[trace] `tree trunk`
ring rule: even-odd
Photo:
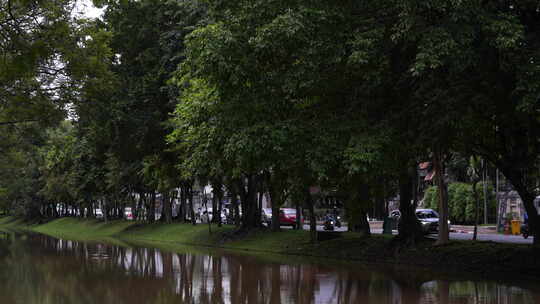
[[[416,209],[416,205],[414,204],[413,195],[414,180],[416,179],[416,162],[415,166],[410,168],[403,168],[400,173],[399,180],[400,204],[399,209],[401,214],[398,226],[398,239],[408,245],[413,245],[424,236],[421,225],[417,218],[415,213]]]
[[[317,243],[317,234],[316,225],[317,225],[316,221],[316,217],[314,209],[315,202],[310,192],[310,188],[308,187],[307,186],[306,193],[306,204],[309,209],[310,225],[310,234],[311,242],[313,243]]]
[[[168,193],[167,190],[163,195],[163,204],[161,220],[167,223],[171,223],[172,221],[172,196],[169,191]]]
[[[215,185],[212,185],[213,190],[212,193],[212,210],[213,214],[212,219],[212,223],[218,223],[221,217],[219,213],[217,213],[217,196],[214,189]]]
[[[183,223],[187,222],[186,209],[187,211],[187,188],[185,185],[181,185],[180,192],[180,205],[178,209],[178,221],[179,221]]]
[[[216,184],[213,188],[215,198],[216,196],[217,204],[217,213],[219,216],[217,217],[217,221],[218,227],[221,227],[222,226],[222,222],[221,215],[223,211],[222,209],[223,197],[223,185],[220,183],[216,183]]]
[[[487,166],[484,161],[482,161],[483,167],[482,165],[483,177],[483,197],[484,205],[483,209],[484,217],[484,224],[488,225],[488,206],[487,201],[488,197],[487,188],[487,177],[488,179],[487,172]]]
[[[357,177],[353,178],[351,186],[348,191],[349,195],[345,203],[349,231],[355,232],[359,232],[366,236],[370,236],[371,234],[366,210],[369,208],[369,189],[364,179]]]
[[[147,214],[147,208],[145,208],[146,204],[146,200],[147,198],[146,193],[141,191],[139,194],[139,199],[137,205],[137,219],[140,220],[146,220]],[[143,211],[144,208],[144,213]]]
[[[147,220],[150,223],[154,223],[155,221],[155,210],[156,196],[155,191],[152,191],[149,201],[149,204]]]
[[[133,218],[135,221],[138,217],[137,201],[135,195],[135,194],[132,190],[130,193],[131,209]]]
[[[186,187],[187,189],[188,207],[188,213],[190,214],[191,220],[192,225],[196,225],[196,221],[194,208],[193,203],[193,193],[192,184],[190,184]]]
[[[252,175],[248,175],[246,178],[247,188],[246,190],[242,183],[240,183],[241,187],[240,191],[241,195],[241,201],[243,213],[241,228],[241,230],[250,230],[255,228],[259,226],[259,221],[256,220],[256,178]]]
[[[278,189],[277,185],[276,185],[271,182],[270,181],[268,186],[271,203],[272,214],[271,227],[271,231],[276,232],[280,231],[279,215],[279,211],[281,203],[280,199],[281,199],[280,191],[284,191],[282,189]]]
[[[370,226],[369,223],[368,219],[368,215],[365,211],[365,209],[361,209],[360,214],[361,214],[360,217],[358,224],[357,228],[356,226],[356,231],[362,233],[360,234],[367,237],[371,236]]]
[[[447,185],[444,176],[444,157],[443,153],[440,149],[436,148],[433,154],[433,162],[434,166],[436,183],[438,188],[439,208],[439,218],[438,237],[437,244],[441,245],[445,244],[449,242],[448,212],[449,209],[448,204],[448,194]]]
[[[234,223],[237,228],[239,228],[241,223],[240,212],[239,204],[238,200],[238,196],[236,192],[236,191],[233,190],[231,194],[231,202],[233,206],[234,210]]]
[[[104,221],[107,222],[109,218],[109,201],[108,203],[105,199],[101,199],[102,212]]]
[[[472,185],[473,197],[475,201],[475,223],[474,227],[473,240],[477,240],[478,227],[479,221],[479,201],[477,189],[478,180],[475,179]]]
[[[385,198],[385,193],[383,192],[378,192],[375,198],[375,205],[374,203],[372,218],[374,218],[378,220],[383,220],[387,214]]]
[[[296,213],[297,214],[296,219],[296,229],[299,230],[303,230],[302,219],[302,210],[301,205],[299,200],[295,201]]]
[[[287,186],[288,175],[279,168],[273,168],[273,172],[266,172],[264,176],[266,177],[267,189],[270,197],[272,213],[272,218],[271,227],[272,231],[277,232],[281,230],[280,225],[279,219],[280,215],[280,208],[284,203],[286,199],[286,195],[285,191]]]

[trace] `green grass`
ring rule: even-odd
[[[85,241],[96,240],[117,239],[133,243],[150,243],[158,247],[176,248],[183,245],[195,245],[247,251],[327,257],[335,257],[337,252],[344,252],[344,256],[356,256],[383,247],[391,239],[383,235],[375,237],[369,242],[365,242],[355,233],[344,233],[342,238],[330,241],[326,241],[318,245],[314,245],[309,242],[310,238],[308,231],[286,230],[277,233],[273,233],[265,230],[252,232],[246,235],[236,235],[234,226],[225,225],[221,227],[212,225],[212,233],[209,232],[208,225],[196,225],[176,223],[172,224],[144,224],[133,221],[113,221],[105,222],[100,220],[90,219],[65,218],[59,219],[43,224],[25,224],[13,218],[1,218],[0,226],[8,225],[49,235],[60,238]]]
[[[29,226],[30,229],[37,232],[62,238],[77,240],[97,240],[108,237],[112,237],[120,233],[136,223],[132,222],[124,221],[109,221],[107,222],[90,219],[62,218],[40,225],[33,225]]]
[[[23,221],[14,217],[10,216],[2,216],[4,217],[0,217],[0,227],[8,228],[15,227],[20,227],[22,224],[23,226]]]
[[[284,230],[277,233],[258,231],[245,236],[238,240],[231,240],[224,245],[228,248],[242,249],[243,250],[266,251],[278,253],[282,253],[292,251],[298,246],[302,246],[309,243],[309,231],[289,230]]]
[[[143,224],[133,225],[116,236],[128,240],[138,240],[158,242],[172,242],[193,245],[216,246],[222,237],[223,233],[230,232],[234,230],[233,226],[224,225],[223,227],[219,227],[212,225],[212,233],[209,232],[208,225],[196,225],[176,223],[174,224],[167,224],[158,223],[154,224]]]

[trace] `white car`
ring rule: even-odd
[[[261,213],[261,220],[262,222],[268,224],[266,225],[271,225],[272,217],[272,209],[270,208],[262,208]]]

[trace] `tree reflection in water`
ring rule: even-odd
[[[3,283],[0,287],[0,303],[203,303],[306,303],[362,303],[407,304],[411,303],[474,304],[539,303],[539,292],[490,282],[451,281],[443,280],[433,281],[411,278],[410,272],[376,271],[362,269],[333,268],[309,264],[286,264],[262,262],[258,257],[187,252],[183,253],[172,253],[150,248],[123,247],[103,244],[68,241],[36,235],[17,235],[0,232],[0,278]]]

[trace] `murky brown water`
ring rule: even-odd
[[[172,253],[150,248],[122,247],[104,244],[86,243],[61,240],[39,235],[14,235],[0,232],[0,303],[42,304],[83,303],[270,303],[375,303],[391,304],[412,303],[493,304],[540,303],[540,293],[534,286],[522,287],[487,281],[461,281],[453,279],[430,279],[429,275],[407,271],[398,271],[379,268],[372,269],[361,266],[330,267],[307,262],[282,263],[290,258],[279,257],[280,262],[270,262],[254,257],[220,253],[195,252],[189,249],[182,253]]]

